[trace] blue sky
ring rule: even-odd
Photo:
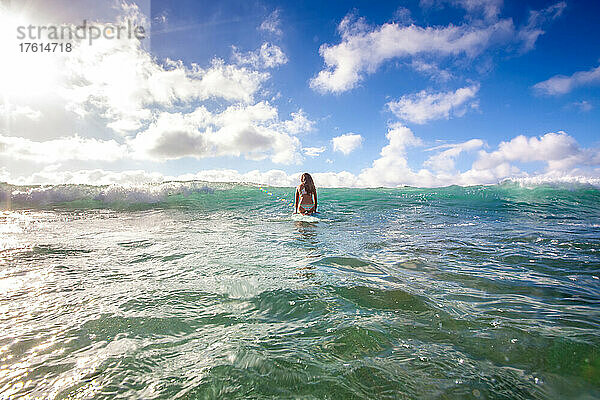
[[[72,54],[14,55],[15,61],[4,74],[17,78],[2,82],[4,124],[0,126],[0,179],[19,183],[66,182],[106,183],[166,179],[240,180],[283,185],[294,184],[299,172],[314,172],[318,184],[329,186],[442,186],[452,184],[490,184],[506,179],[576,180],[597,183],[600,178],[600,146],[597,133],[600,120],[600,43],[597,22],[599,3],[591,1],[434,0],[383,2],[162,1],[70,3],[58,1],[2,9],[4,19],[12,23],[77,24],[86,19],[100,25],[129,18],[151,27],[151,40],[141,44],[101,39],[91,45],[75,41]],[[2,33],[4,45],[12,52],[17,46],[9,27]],[[45,75],[43,89],[28,91],[32,75]]]

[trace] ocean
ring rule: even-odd
[[[293,189],[229,183],[171,182],[133,187],[65,185],[39,187],[0,185],[0,398],[107,399],[301,398],[306,399],[600,399],[600,189],[591,186],[556,184],[526,186],[517,182],[471,187],[371,189],[318,189],[319,212],[315,218],[292,218]]]

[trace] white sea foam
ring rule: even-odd
[[[129,204],[155,204],[165,201],[169,195],[182,195],[187,196],[197,193],[214,193],[214,188],[210,187],[204,182],[168,182],[159,184],[127,185],[94,186],[82,185],[65,185],[30,187],[15,187],[4,191],[4,195],[0,197],[6,199],[9,195],[11,203],[42,205],[66,203],[76,201],[99,201],[106,204],[122,203]]]
[[[564,187],[566,185],[572,187],[572,188],[581,187],[581,185],[587,185],[596,187],[600,187],[600,178],[596,177],[571,175],[552,176],[548,175],[537,175],[537,176],[514,178],[509,178],[500,182],[502,183],[513,182],[518,184],[523,187],[534,187],[543,185],[558,186]]]

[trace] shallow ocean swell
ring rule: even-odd
[[[293,220],[290,214],[291,188],[261,188],[252,185],[173,182],[134,188],[81,186],[21,187],[0,184],[0,336],[0,398],[112,399],[117,398],[352,398],[513,399],[600,398],[600,190],[589,186],[523,186],[512,183],[483,187],[453,187],[433,189],[320,189],[318,220]]]

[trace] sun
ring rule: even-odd
[[[6,100],[26,100],[49,96],[56,91],[60,78],[61,65],[65,60],[65,53],[39,51],[40,44],[49,42],[45,40],[18,39],[17,27],[37,26],[38,25],[24,14],[17,14],[0,7],[0,52],[3,56],[3,60],[0,64],[0,92]],[[27,43],[37,43],[37,52],[31,51],[31,44],[27,52]]]

